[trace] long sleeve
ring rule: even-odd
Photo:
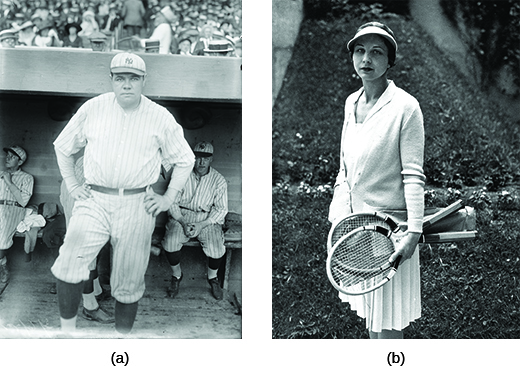
[[[184,137],[183,128],[171,117],[172,124],[167,126],[161,146],[162,164],[167,170],[173,166],[173,170],[168,188],[170,188],[178,191],[182,190],[193,168],[195,161],[195,157],[190,147]]]
[[[404,187],[404,193],[408,218],[408,230],[412,232],[422,232],[422,227],[424,212],[424,191],[425,177],[423,172],[424,140],[423,117],[419,108],[417,107],[406,120],[402,127],[400,145],[401,153],[402,171]]]
[[[74,158],[70,156],[65,155],[62,151],[56,148],[55,147],[55,151],[59,168],[64,181],[68,191],[70,193],[75,189],[80,186],[79,182],[76,177],[75,173]]]
[[[224,219],[228,212],[227,184],[224,180],[219,183],[218,187],[215,191],[214,202],[211,208],[208,218],[212,223],[221,223]]]

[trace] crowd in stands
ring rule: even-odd
[[[125,50],[155,52],[166,54],[230,56],[242,57],[241,32],[242,13],[240,0],[40,0],[2,0],[0,7],[0,47],[5,48],[20,46],[90,48],[94,50]]]

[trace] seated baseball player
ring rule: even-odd
[[[27,157],[26,151],[22,148],[18,146],[12,146],[4,149],[6,153],[5,164],[6,170],[0,173],[0,274],[0,295],[4,291],[9,281],[9,273],[7,265],[6,251],[13,245],[13,237],[16,231],[18,224],[24,219],[26,211],[25,207],[32,195],[34,182],[33,176],[21,170],[21,166],[25,161]]]
[[[217,277],[218,269],[225,253],[224,241],[222,227],[228,210],[227,183],[223,176],[210,166],[213,160],[213,146],[207,142],[201,142],[196,144],[193,150],[196,158],[194,167],[182,191],[177,200],[168,211],[169,219],[167,223],[165,236],[162,244],[168,261],[172,269],[172,276],[171,283],[167,291],[168,295],[173,298],[179,293],[179,285],[182,279],[181,260],[181,251],[183,244],[195,237],[200,243],[208,259],[208,280],[213,295],[218,301],[224,297]]]

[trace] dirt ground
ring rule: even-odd
[[[236,291],[225,291],[225,298],[219,302],[212,297],[205,275],[205,257],[200,248],[188,248],[184,247],[182,262],[184,277],[181,283],[179,295],[174,299],[167,297],[166,291],[171,275],[171,270],[163,255],[150,257],[150,263],[145,277],[147,289],[144,296],[140,301],[136,319],[132,332],[124,338],[221,339],[234,339],[241,338],[242,317],[240,307],[234,298],[241,295]],[[10,283],[0,297],[0,338],[58,338],[63,336],[59,331],[59,315],[57,297],[49,292],[50,287],[54,280],[50,270],[53,261],[49,249],[39,242],[29,263],[25,261],[26,256],[23,250],[23,239],[15,237],[15,244],[8,251],[7,255],[11,276]],[[79,313],[77,321],[78,333],[73,337],[84,338],[116,338],[123,337],[116,333],[113,324],[105,325],[86,320]],[[101,307],[108,312],[114,313],[115,299],[109,296],[99,302]],[[104,288],[109,288],[106,283],[102,275],[101,280]],[[236,283],[229,288],[236,287]]]

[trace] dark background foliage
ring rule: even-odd
[[[354,35],[357,26],[369,20],[381,19],[391,27],[400,43],[396,65],[388,75],[396,84],[417,98],[423,111],[427,145],[425,151],[425,173],[430,185],[450,187],[485,185],[494,191],[508,185],[518,179],[520,155],[518,120],[503,115],[479,88],[471,86],[422,30],[406,17],[383,12],[378,4],[373,4],[361,12],[353,10],[343,13],[343,18],[326,21],[322,19],[305,19],[302,25],[281,91],[273,109],[273,184],[282,182],[293,183],[305,182],[311,185],[328,184],[333,182],[338,164],[339,143],[344,101],[349,94],[362,86],[343,47],[349,35]],[[349,3],[343,7],[360,10]]]
[[[458,28],[466,43],[479,62],[481,68],[480,73],[480,87],[485,90],[496,77],[496,73],[502,65],[511,65],[516,85],[520,87],[520,50],[519,46],[520,34],[520,3],[516,0],[490,1],[450,0],[440,0],[445,14],[454,26]],[[470,29],[462,28],[457,17],[461,17]]]

